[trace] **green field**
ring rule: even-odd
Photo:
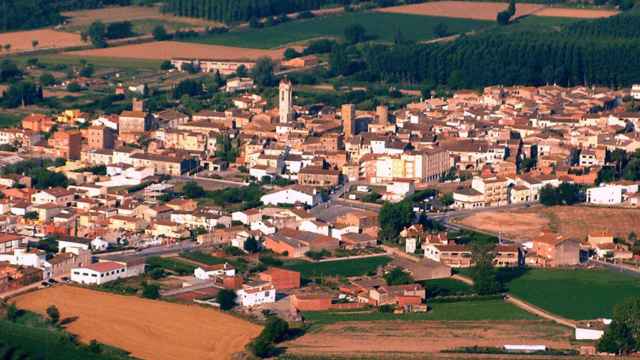
[[[169,271],[174,272],[180,275],[186,275],[193,274],[193,271],[197,268],[193,264],[175,259],[156,256],[153,256],[146,259],[146,266],[149,271],[155,268],[158,268]]]
[[[223,264],[228,261],[223,258],[217,257],[204,253],[200,251],[185,251],[180,253],[180,257],[208,265],[212,265]]]
[[[551,312],[568,318],[577,320],[601,318],[610,318],[614,306],[629,297],[640,295],[640,279],[623,274],[607,270],[564,270],[533,269],[512,280],[507,284],[509,292],[522,299]]]
[[[427,297],[429,298],[445,296],[453,296],[468,295],[473,293],[472,287],[467,284],[457,280],[450,278],[444,278],[442,279],[438,279],[428,280],[420,282],[427,290]]]
[[[58,54],[42,54],[44,55],[20,56],[9,58],[19,64],[25,64],[28,59],[33,58],[38,58],[39,62],[48,65],[72,65],[76,66],[80,65],[83,60],[93,65],[98,69],[105,68],[113,68],[127,70],[159,70],[162,60],[132,59],[113,58],[103,57],[94,57]]]
[[[429,40],[435,38],[434,31],[435,26],[439,24],[445,24],[450,34],[464,33],[492,25],[494,21],[486,21],[401,14],[393,14],[373,12],[359,12],[340,15],[319,17],[307,20],[293,21],[275,26],[259,29],[253,29],[245,28],[222,34],[217,34],[185,40],[184,41],[221,45],[255,48],[273,48],[280,47],[293,43],[301,42],[316,38],[341,38],[346,27],[353,24],[361,24],[366,30],[368,35],[372,36],[375,41],[392,42],[396,33],[400,31],[406,40],[420,41]]]
[[[534,320],[538,318],[516,307],[501,300],[480,300],[478,301],[472,301],[445,303],[436,303],[430,304],[430,311],[426,313],[413,313],[398,315],[391,313],[383,313],[375,311],[358,310],[348,311],[333,311],[305,312],[304,315],[305,320],[314,322],[316,324],[328,324],[337,322],[352,321],[375,321],[392,320],[415,321],[423,320],[458,321],[504,320]]]
[[[23,312],[15,323],[0,319],[0,356],[4,359],[37,359],[60,360],[79,360],[104,359],[108,360],[131,359],[124,351],[100,344],[101,349],[100,353],[93,352],[87,347],[76,343],[71,336],[59,328],[50,325],[41,317],[29,312]]]
[[[361,276],[376,271],[379,266],[384,266],[392,260],[389,257],[383,256],[365,258],[350,260],[331,261],[315,263],[301,260],[286,261],[282,267],[292,270],[300,272],[303,278],[311,278],[325,276],[341,276],[345,277],[354,276]]]

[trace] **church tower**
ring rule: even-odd
[[[291,81],[285,77],[280,81],[279,88],[279,117],[280,123],[287,123],[293,121],[293,102],[292,97],[293,89]]]

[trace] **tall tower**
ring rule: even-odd
[[[388,108],[384,105],[380,105],[376,107],[376,114],[378,119],[378,123],[386,125],[389,124]]]
[[[285,123],[289,122],[293,120],[293,112],[292,105],[293,107],[292,95],[293,89],[291,81],[285,77],[280,81],[279,88],[279,115],[280,123]]]
[[[348,139],[355,135],[356,130],[355,123],[355,106],[352,104],[343,104],[341,108],[341,114],[343,125],[343,130],[345,139]]]

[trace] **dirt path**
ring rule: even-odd
[[[553,321],[557,323],[568,327],[575,328],[577,323],[573,320],[567,319],[555,314],[546,311],[536,306],[516,297],[512,295],[508,294],[506,297],[506,301],[528,312],[543,318]]]

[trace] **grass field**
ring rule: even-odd
[[[40,63],[50,65],[70,65],[79,66],[82,60],[85,60],[89,63],[94,65],[97,69],[104,68],[113,68],[129,70],[159,70],[162,60],[144,59],[133,59],[113,58],[103,57],[77,56],[66,54],[62,55],[39,55],[14,57],[10,58],[18,63],[23,64],[30,58],[38,58]]]
[[[638,279],[624,274],[606,270],[572,270],[560,269],[556,270],[534,269],[527,271],[521,276],[514,279],[507,284],[509,291],[518,297],[553,313],[572,319],[578,320],[611,317],[613,307],[627,298],[640,295],[640,283]]]
[[[385,256],[358,259],[350,260],[331,261],[315,263],[304,261],[291,261],[287,262],[282,266],[288,269],[300,272],[303,278],[310,278],[324,276],[341,276],[345,277],[354,276],[359,276],[376,271],[379,266],[384,266],[392,260]]]
[[[422,281],[421,284],[426,288],[427,292],[427,297],[431,298],[439,296],[446,296],[467,295],[473,293],[473,289],[467,284],[457,280],[449,278],[445,278],[441,279],[437,279]]]
[[[91,351],[85,346],[73,341],[71,336],[62,328],[53,325],[42,316],[30,311],[19,310],[18,315],[14,322],[0,320],[0,356],[4,359],[24,359],[21,354],[25,354],[30,359],[72,360],[77,359],[131,359],[126,351],[106,345],[100,344],[100,354]],[[62,319],[63,323],[70,320]]]
[[[502,300],[480,300],[478,301],[472,301],[445,303],[436,303],[430,304],[431,311],[424,313],[413,313],[398,315],[391,313],[383,313],[376,311],[367,312],[362,310],[346,311],[333,311],[305,312],[304,317],[306,321],[311,321],[316,324],[328,324],[347,321],[384,321],[393,320],[414,321],[425,320],[458,321],[504,320],[532,320],[538,318]]]
[[[194,261],[208,265],[212,265],[223,264],[227,261],[223,258],[217,257],[204,253],[200,251],[185,251],[180,253],[180,257],[182,257]]]
[[[160,256],[154,256],[146,259],[146,265],[148,269],[159,268],[182,275],[192,274],[196,267],[195,265],[182,261],[176,259],[159,257]]]
[[[215,34],[208,36],[185,40],[200,43],[242,47],[259,48],[263,49],[281,47],[289,44],[302,42],[316,38],[341,38],[346,27],[353,24],[359,24],[363,26],[369,35],[380,41],[389,42],[393,41],[395,33],[399,30],[407,40],[423,41],[435,38],[434,31],[435,26],[442,23],[446,25],[450,34],[463,33],[492,25],[495,21],[488,21],[400,14],[390,14],[374,12],[359,12],[333,16],[320,17],[302,21],[294,21],[272,27],[260,29],[243,29],[222,34]]]

